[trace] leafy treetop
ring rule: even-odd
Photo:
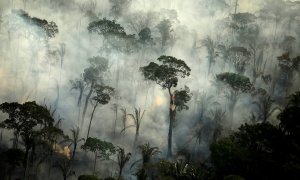
[[[0,105],[0,109],[3,113],[7,113],[9,116],[7,119],[0,123],[1,127],[3,128],[12,129],[16,129],[17,131],[30,130],[35,126],[39,124],[46,126],[52,126],[54,121],[54,120],[47,108],[39,105],[34,101],[32,102],[27,102],[23,104],[20,104],[16,102],[9,103],[5,102]]]
[[[176,90],[175,93],[175,101],[174,103],[176,107],[176,110],[180,111],[183,110],[188,110],[189,108],[186,104],[187,102],[191,100],[192,93],[191,95],[190,90],[186,85],[185,88],[180,90]]]
[[[299,121],[300,113],[300,91],[297,92],[289,97],[289,101],[285,109],[278,115],[278,119],[280,119],[280,127],[283,131],[285,133],[292,136],[299,138],[300,136],[300,119]]]
[[[228,72],[224,72],[226,73],[221,73],[216,76],[217,80],[225,83],[226,84],[235,91],[240,92],[246,93],[252,91],[253,89],[254,88],[252,83],[251,83],[249,78],[245,76],[239,74]]]
[[[108,35],[125,36],[126,34],[124,29],[121,25],[116,23],[115,20],[112,20],[112,21],[105,18],[102,19],[98,21],[94,21],[89,24],[88,27],[89,32],[93,32],[96,33],[100,35],[104,35],[104,36]]]
[[[108,68],[108,60],[102,57],[97,56],[95,57],[89,58],[88,60],[90,64],[90,65],[88,68],[84,69],[83,78],[85,82],[89,84],[90,83],[95,83],[98,81],[102,82],[103,78],[102,76],[104,72],[106,72]]]
[[[27,12],[26,12],[23,10],[13,10],[13,14],[14,13],[20,16],[23,20],[29,24],[31,24],[38,27],[42,29],[45,34],[48,38],[53,38],[59,32],[58,27],[55,22],[51,21],[52,22],[48,22],[48,21],[44,19],[40,19],[35,17],[30,17]]]
[[[102,158],[106,160],[108,160],[110,156],[116,153],[116,149],[114,145],[112,143],[100,140],[100,139],[89,137],[84,144],[84,145],[81,146],[82,149],[90,151],[97,154],[98,158]]]
[[[146,79],[154,81],[161,86],[163,87],[161,88],[166,88],[170,89],[172,87],[176,87],[178,82],[178,77],[184,78],[185,77],[190,75],[191,70],[186,64],[183,60],[177,59],[175,57],[162,55],[157,60],[163,64],[160,65],[151,61],[148,66],[141,67],[140,70],[143,74]]]
[[[95,88],[96,95],[97,96],[93,97],[93,100],[97,103],[99,103],[103,105],[108,103],[109,102],[114,91],[114,88],[107,86],[96,85]]]

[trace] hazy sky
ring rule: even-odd
[[[166,147],[166,143],[168,124],[168,93],[153,83],[146,83],[138,70],[140,66],[143,66],[159,57],[161,53],[156,50],[148,49],[128,55],[116,52],[110,54],[99,52],[102,40],[98,35],[88,34],[87,27],[92,18],[88,13],[92,11],[101,18],[106,17],[112,19],[109,13],[110,8],[108,0],[96,0],[95,6],[90,6],[92,1],[88,0],[61,1],[57,0],[0,0],[0,8],[2,15],[0,33],[0,95],[1,101],[13,101],[24,102],[28,100],[52,106],[57,97],[57,90],[59,86],[59,100],[58,112],[63,119],[63,127],[67,130],[78,123],[77,119],[78,111],[76,104],[78,95],[78,91],[70,91],[71,87],[69,81],[78,77],[88,65],[87,59],[94,56],[103,56],[109,60],[110,71],[111,75],[107,77],[107,82],[111,87],[116,87],[116,72],[119,71],[121,77],[118,86],[121,97],[120,106],[126,108],[132,113],[135,106],[146,110],[146,114],[141,126],[141,139],[152,142],[162,148]],[[207,76],[207,56],[206,49],[200,46],[199,41],[209,35],[216,39],[215,33],[222,31],[216,23],[225,18],[234,11],[235,0],[227,0],[228,6],[222,6],[219,1],[197,0],[133,0],[129,9],[124,10],[124,15],[115,21],[122,25],[128,33],[136,33],[131,24],[138,24],[140,20],[144,20],[149,17],[149,24],[154,38],[159,39],[159,33],[156,26],[162,19],[170,19],[172,23],[172,34],[176,40],[171,48],[167,49],[165,54],[174,56],[185,61],[192,69],[190,77],[185,80],[180,80],[178,88],[188,85],[193,93],[206,92],[210,95],[214,95],[215,101],[226,102],[223,98],[215,95],[216,91],[213,85],[214,75],[223,67],[215,67],[213,75]],[[24,9],[30,16],[53,21],[58,25],[59,33],[46,44],[43,40],[37,29],[27,24],[19,17],[11,13],[11,9]],[[100,136],[107,139],[112,129],[114,114],[111,103],[103,107],[99,107],[96,113],[91,132],[92,136]],[[179,138],[191,136],[190,121],[197,119],[198,113],[195,104],[195,97],[189,104],[191,109],[178,114],[180,128],[176,128],[174,135]],[[239,0],[238,12],[255,12],[261,8],[265,2],[264,0]],[[61,42],[65,44],[66,51],[62,70],[60,66],[60,59],[56,56],[51,58],[47,53],[47,48],[53,51],[59,50]],[[248,97],[238,102],[237,117],[250,115],[246,108],[248,101]],[[133,127],[124,138],[128,141],[115,140],[123,146],[130,146],[133,138],[134,130]],[[196,55],[191,54],[195,43],[198,49]],[[90,116],[91,106],[88,107],[86,123]],[[118,121],[118,131],[122,122]],[[238,120],[237,125],[241,124],[243,120]],[[210,5],[211,1],[218,5]]]

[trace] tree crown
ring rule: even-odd
[[[143,74],[145,78],[145,79],[150,80],[155,82],[164,88],[168,88],[169,89],[172,87],[176,87],[178,82],[178,77],[185,78],[185,77],[190,75],[190,73],[191,69],[188,67],[184,61],[171,56],[167,56],[163,55],[156,59],[162,64],[160,65],[151,61],[148,66],[141,67],[140,70]]]

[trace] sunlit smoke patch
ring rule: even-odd
[[[239,3],[238,9],[240,10],[238,11],[245,12],[255,12],[255,11],[259,10],[260,6],[256,3],[253,3],[253,1],[245,0],[241,0]]]
[[[160,96],[156,96],[155,98],[155,102],[154,102],[156,107],[158,107],[162,105],[163,103],[164,105],[164,101],[162,97]]]

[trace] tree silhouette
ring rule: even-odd
[[[118,164],[119,168],[118,180],[120,180],[122,175],[122,172],[126,164],[130,160],[131,156],[131,153],[129,153],[125,154],[125,152],[123,148],[119,148],[117,151]]]
[[[173,38],[171,33],[172,31],[172,25],[170,20],[166,19],[164,20],[162,20],[157,26],[157,30],[158,28],[160,35],[161,33],[161,40],[162,38],[161,42],[162,50],[164,50],[168,42],[169,41],[173,39],[171,38]]]
[[[84,123],[84,120],[89,101],[91,96],[94,91],[96,85],[99,84],[103,84],[104,77],[103,77],[108,68],[108,60],[102,57],[96,56],[97,57],[89,58],[88,60],[90,64],[90,65],[88,68],[84,69],[83,78],[84,81],[87,86],[91,86],[89,87],[89,91],[86,97],[83,111],[82,115],[82,119],[81,126],[82,127]]]
[[[72,85],[71,90],[75,89],[73,90],[78,90],[79,92],[78,101],[77,99],[78,115],[78,122],[80,119],[80,115],[81,103],[83,94],[86,87],[85,81],[84,80],[82,76],[79,78],[74,79],[76,80],[70,80],[71,85],[71,87]]]
[[[153,39],[151,35],[151,31],[149,27],[145,27],[147,28],[144,28],[140,31],[138,35],[139,37],[139,39],[143,44],[152,43]]]
[[[72,165],[71,160],[66,158],[67,157],[59,157],[54,164],[53,167],[54,168],[58,169],[62,174],[63,178],[63,180],[67,180],[68,177],[73,176],[75,175],[75,171],[72,170]]]
[[[231,119],[231,123],[233,119],[233,113],[235,105],[239,97],[242,93],[246,93],[251,92],[254,88],[252,84],[251,83],[249,78],[245,76],[233,73],[227,72],[223,73],[221,73],[216,76],[217,81],[220,82],[224,83],[229,89],[228,93],[227,91],[226,94],[226,98],[230,100],[229,107],[229,118]]]
[[[99,104],[104,105],[110,102],[111,96],[114,91],[113,87],[96,85],[94,90],[96,94],[92,99],[93,105],[94,105],[90,120],[88,128],[87,136],[87,140],[88,139],[90,131],[90,129],[94,114],[96,109]]]
[[[67,139],[62,142],[69,142],[70,144],[69,146],[73,145],[73,150],[71,160],[73,160],[74,162],[75,158],[76,151],[78,144],[79,142],[80,144],[80,142],[85,140],[84,138],[80,138],[80,129],[80,128],[78,127],[70,129],[71,133],[71,137],[67,137]]]
[[[111,157],[110,156],[116,153],[116,149],[112,143],[100,140],[101,139],[93,138],[89,137],[81,147],[81,149],[94,153],[94,159],[93,172],[95,175],[96,165],[97,159],[101,158],[99,159],[107,160]]]
[[[215,63],[216,59],[216,58],[218,55],[216,50],[217,48],[217,43],[213,41],[213,39],[209,36],[206,37],[206,38],[201,41],[203,46],[205,46],[207,50],[208,54],[208,61],[209,65],[208,70],[208,76],[211,72],[211,68],[214,63]]]
[[[267,92],[263,89],[258,89],[254,96],[257,96],[257,100],[252,103],[258,106],[259,110],[258,119],[262,121],[262,122],[266,122],[271,115],[277,110],[281,110],[280,108],[273,105],[274,103],[274,101]]]
[[[128,116],[132,118],[134,120],[134,124],[136,131],[134,142],[134,147],[135,147],[138,140],[140,127],[145,111],[145,109],[141,114],[141,109],[134,108],[135,112],[134,114],[128,114]],[[132,127],[132,126],[128,126],[127,128],[126,126],[126,130],[128,127]],[[125,132],[125,129],[124,130]]]
[[[172,131],[176,113],[176,109],[181,110],[189,108],[185,105],[191,98],[188,87],[183,90],[171,92],[171,87],[176,87],[178,82],[178,78],[184,78],[190,75],[191,70],[186,64],[183,60],[177,59],[175,57],[162,55],[157,60],[162,63],[160,65],[153,62],[150,62],[148,66],[141,67],[140,70],[144,75],[145,79],[150,80],[155,82],[163,88],[168,90],[170,101],[169,117],[170,117],[169,125],[168,142],[168,157],[172,157]]]
[[[149,143],[145,143],[147,144],[139,145],[138,148],[140,150],[142,157],[142,166],[138,171],[136,174],[138,180],[146,179],[147,177],[147,169],[149,168],[150,162],[152,157],[160,153],[159,148],[157,147],[151,147]],[[133,167],[139,160],[134,163],[133,163],[131,167]]]
[[[105,18],[99,20],[91,22],[88,26],[88,31],[91,33],[96,33],[104,38],[103,46],[104,45],[105,45],[104,50],[111,51],[111,49],[115,49],[122,52],[131,52],[136,43],[135,42],[135,36],[131,34],[126,34],[124,27],[123,27],[114,20],[109,20]]]
[[[1,157],[2,161],[7,165],[5,165],[7,169],[8,173],[8,180],[11,180],[15,169],[17,168],[15,167],[21,166],[22,162],[24,158],[24,152],[22,150],[18,149],[9,149],[1,154]]]
[[[299,91],[288,97],[289,101],[285,108],[278,116],[278,117],[280,121],[280,129],[286,134],[296,139],[296,137],[300,137],[299,128],[300,130],[299,112],[300,114],[300,93]]]
[[[55,37],[55,35],[59,32],[58,27],[55,22],[51,21],[51,22],[46,21],[48,20],[41,19],[34,17],[30,17],[27,12],[26,12],[23,10],[13,10],[13,13],[15,13],[21,17],[24,21],[30,24],[39,28],[44,34],[44,36],[46,39]]]
[[[18,141],[20,134],[26,136],[32,133],[34,127],[38,126],[36,125],[40,125],[43,127],[50,126],[53,124],[54,120],[51,115],[47,108],[44,107],[37,104],[33,101],[34,102],[27,102],[23,104],[15,103],[17,102],[9,103],[5,102],[0,105],[0,110],[5,113],[6,113],[10,116],[2,122],[0,123],[0,127],[14,130],[14,141],[13,146],[14,148],[18,148]]]

